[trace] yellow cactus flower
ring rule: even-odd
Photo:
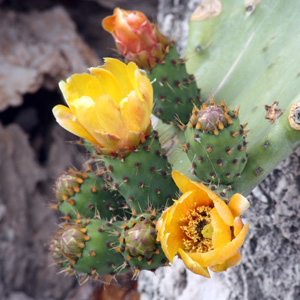
[[[210,277],[207,267],[216,272],[224,271],[228,268],[232,267],[239,263],[241,256],[239,250],[243,243],[246,236],[249,224],[243,225],[240,215],[249,207],[249,203],[246,198],[239,194],[235,194],[230,200],[228,205],[203,184],[191,180],[177,171],[173,171],[172,175],[175,182],[183,194],[175,203],[164,212],[157,223],[158,239],[167,258],[172,262],[176,254],[181,258],[188,269],[195,273],[206,277]]]
[[[108,155],[112,154],[121,156],[125,156],[137,147],[142,140],[148,135],[151,129],[151,124],[150,117],[153,105],[153,89],[151,84],[144,72],[138,69],[137,65],[131,62],[127,65],[116,59],[106,58],[103,66],[89,69],[90,73],[78,74],[73,75],[66,80],[58,84],[69,107],[58,105],[53,108],[53,113],[57,121],[62,127],[76,135],[85,139],[98,146],[102,154]]]

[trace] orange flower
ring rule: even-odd
[[[53,108],[53,113],[58,123],[67,130],[87,140],[96,145],[100,148],[101,153],[108,155],[113,153],[120,156],[124,156],[137,147],[143,138],[148,134],[151,129],[151,122],[150,117],[153,104],[153,88],[147,76],[133,63],[125,64],[115,59],[110,58],[106,58],[104,66],[89,69],[91,74],[76,74],[68,78],[66,82],[62,81],[58,84],[69,107],[58,105]]]
[[[113,15],[105,18],[102,23],[104,29],[113,35],[118,50],[128,61],[132,61],[138,64],[139,67],[149,70],[155,66],[155,64],[163,60],[165,55],[165,48],[169,43],[166,37],[162,35],[154,24],[150,23],[146,16],[142,13],[138,11],[128,11],[116,8]]]
[[[203,184],[191,180],[177,171],[173,171],[172,175],[175,182],[183,194],[174,204],[163,213],[157,224],[158,235],[158,239],[161,243],[162,248],[169,261],[173,262],[174,256],[178,254],[188,269],[195,273],[206,277],[210,277],[207,267],[216,272],[224,271],[228,268],[232,267],[239,263],[241,256],[239,250],[243,243],[246,236],[249,224],[243,225],[240,215],[249,207],[249,202],[241,194],[235,194],[230,200],[228,205]]]

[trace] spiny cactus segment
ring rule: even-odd
[[[92,219],[80,218],[68,223],[63,223],[51,245],[50,249],[53,259],[60,268],[69,275],[75,272],[81,274],[86,274],[95,279],[99,276],[105,274],[115,275],[123,272],[123,266],[121,269],[124,260],[121,254],[114,250],[114,248],[119,242],[117,237],[114,233],[120,226],[119,222],[112,219],[109,221],[98,218]]]
[[[55,193],[58,204],[53,207],[57,209],[65,216],[64,219],[77,218],[78,213],[87,218],[92,218],[96,215],[100,215],[103,219],[109,219],[116,215],[122,218],[125,213],[124,209],[128,208],[124,199],[118,192],[112,189],[108,182],[111,178],[102,170],[98,170],[95,174],[89,166],[87,171],[78,171],[71,168],[57,179],[55,187]]]
[[[194,76],[187,73],[185,65],[185,60],[179,58],[177,52],[175,45],[170,45],[167,49],[164,61],[154,67],[148,75],[148,78],[153,81],[154,97],[154,108],[153,113],[163,121],[169,123],[174,122],[177,117],[181,122],[185,124],[188,122],[194,103],[199,104],[200,102],[200,91],[197,87]]]
[[[123,223],[119,238],[120,244],[117,249],[123,256],[125,260],[124,266],[130,265],[135,271],[135,276],[137,276],[140,270],[155,270],[161,266],[168,265],[168,261],[161,248],[160,243],[156,242],[157,234],[155,229],[156,221],[159,219],[155,209],[147,213],[137,214],[133,209],[133,214],[131,218],[127,223]]]
[[[238,179],[241,175],[247,161],[246,147],[247,145],[246,138],[247,130],[245,130],[246,125],[241,125],[238,117],[239,109],[231,111],[222,99],[221,105],[217,105],[212,97],[209,104],[204,104],[200,109],[194,106],[190,121],[185,131],[185,135],[187,143],[184,147],[184,150],[187,154],[192,164],[194,171],[198,178],[207,183],[225,184],[229,184]]]
[[[168,206],[171,200],[174,196],[177,190],[176,186],[171,177],[171,167],[164,152],[161,147],[159,140],[158,133],[154,130],[151,136],[147,137],[144,143],[140,144],[138,148],[125,158],[103,156],[98,159],[103,161],[109,174],[113,180],[113,186],[126,200],[131,209],[133,209],[139,213],[146,211],[151,207],[161,210]]]

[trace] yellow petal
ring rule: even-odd
[[[86,130],[84,128],[78,121],[69,108],[65,106],[61,105],[58,105],[53,108],[53,113],[55,117],[57,122],[64,128],[72,133],[89,141],[92,143],[97,144],[97,142],[90,133]]]
[[[236,253],[237,253],[240,248],[243,244],[246,236],[249,225],[249,223],[247,223],[242,229],[235,239],[234,239],[223,248],[218,255],[218,263],[222,263]]]
[[[150,81],[145,74],[141,74],[141,72],[137,79],[138,85],[138,91],[141,93],[139,94],[142,98],[147,104],[148,110],[151,113],[153,106],[153,89],[152,85]]]
[[[62,92],[65,99],[69,106],[74,100],[82,97],[83,96],[88,96],[95,101],[99,95],[103,94],[103,90],[99,81],[93,76],[84,72],[83,74],[75,74],[68,78],[66,84],[64,81],[60,81],[59,86]]]
[[[204,185],[201,186],[203,186],[202,188],[207,194],[209,198],[213,201],[214,205],[218,212],[218,213],[227,225],[232,226],[233,224],[234,218],[231,211],[225,202],[212,191]]]
[[[116,102],[119,103],[127,95],[123,93],[120,85],[118,81],[114,75],[109,71],[105,69],[105,65],[102,67],[94,68],[90,68],[89,70],[93,76],[99,80],[99,86],[100,84],[103,90],[103,94],[106,94]]]
[[[107,95],[102,95],[96,99],[95,106],[96,104],[96,111],[97,119],[100,124],[105,130],[105,132],[110,134],[119,136],[121,139],[126,138],[126,130],[125,125],[122,118],[119,105],[112,99]]]
[[[134,90],[140,91],[139,90],[136,75],[139,77],[140,73],[138,66],[135,63],[131,62],[127,65],[127,75],[129,79]],[[137,95],[141,98],[142,98],[142,96],[141,94]]]
[[[217,208],[213,208],[211,212],[211,223],[213,227],[213,232],[212,241],[214,249],[221,247],[223,247],[228,244],[231,240],[231,229],[223,220],[219,215],[216,209]]]
[[[128,96],[127,100],[121,102],[121,112],[125,122],[126,122],[128,129],[129,130],[144,131],[147,127],[150,121],[150,119],[151,111],[149,111],[148,106],[146,102],[140,100],[140,99],[137,95],[136,91],[132,91]]]
[[[177,171],[173,171],[172,173],[172,177],[177,186],[183,194],[184,193],[188,191],[196,190],[199,200],[199,205],[210,206],[211,206],[213,202],[212,201],[208,194],[203,190],[204,185],[200,183],[193,181],[181,173]]]
[[[210,269],[215,272],[221,272],[225,271],[229,268],[231,268],[237,265],[241,260],[241,255],[239,252],[237,253],[228,259],[222,264],[214,265],[215,266],[210,266]]]
[[[164,252],[166,256],[171,263],[173,263],[174,256],[177,254],[179,248],[183,247],[183,237],[184,237],[182,233],[179,235],[174,235],[171,233],[167,233],[163,238],[161,241],[161,245]]]
[[[206,267],[203,267],[198,263],[192,259],[190,257],[186,252],[181,249],[178,250],[178,251],[186,267],[191,271],[196,274],[206,277],[210,278],[210,275]]]
[[[96,134],[97,140],[99,143],[104,148],[101,148],[101,153],[104,154],[108,153],[115,152],[120,148],[121,142],[120,138],[118,136],[107,133],[101,132],[95,132]]]
[[[202,266],[205,267],[212,265],[218,264],[219,263],[217,259],[218,254],[221,252],[222,248],[221,247],[207,252],[205,253],[189,253],[189,256],[198,263]]]
[[[105,58],[104,60],[105,62],[105,66],[104,64],[105,69],[109,71],[114,74],[118,81],[123,94],[122,98],[124,98],[134,89],[128,76],[128,69],[127,65],[119,60],[111,58]]]
[[[234,217],[240,216],[241,215],[249,208],[250,204],[247,199],[240,194],[234,194],[231,198],[228,205]]]
[[[95,108],[95,102],[89,97],[81,97],[81,98],[74,100],[71,105],[76,112],[77,117],[79,121],[86,130],[97,140],[99,145],[103,146],[101,139],[98,138],[99,136],[98,132],[102,132],[105,130],[104,129],[100,124],[97,119]]]
[[[222,264],[228,259],[237,253],[239,249],[243,244],[246,236],[249,224],[246,224],[236,238],[234,239],[224,247],[220,247],[208,252],[204,253],[189,253],[189,256],[194,260],[204,267],[217,265],[218,264]]]
[[[236,217],[234,220],[234,225],[233,223],[234,229],[234,235],[235,237],[239,234],[243,227],[243,223],[240,217]]]

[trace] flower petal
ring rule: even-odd
[[[103,90],[103,94],[105,94],[112,98],[115,102],[120,103],[120,101],[128,94],[124,94],[122,91],[121,87],[116,77],[109,71],[105,69],[104,70],[105,66],[101,67],[95,68],[90,68],[89,70],[92,75],[99,80],[99,86],[100,84]]]
[[[240,248],[243,244],[248,230],[249,224],[248,222],[242,229],[235,239],[234,239],[224,247],[218,255],[218,263],[222,262],[222,263],[229,258],[234,254],[237,253]]]
[[[55,117],[57,122],[65,129],[76,135],[85,139],[92,143],[97,144],[97,142],[93,137],[78,121],[74,115],[68,107],[61,105],[56,105],[53,109],[53,113]]]
[[[239,252],[237,253],[228,259],[222,264],[220,264],[208,267],[213,271],[216,272],[221,272],[225,271],[229,268],[231,268],[237,265],[241,260],[241,255]]]
[[[114,14],[113,16],[109,16],[103,19],[102,24],[103,28],[107,31],[111,33],[115,30],[115,21],[116,17]]]
[[[99,132],[103,132],[105,130],[104,129],[100,124],[97,119],[95,108],[95,102],[89,97],[84,96],[80,98],[73,101],[71,105],[71,106],[76,112],[77,117],[79,121],[86,130],[97,140],[99,145],[103,147],[103,144],[101,140],[101,135],[99,139]]]
[[[96,99],[95,105],[96,109],[97,120],[107,133],[118,136],[122,139],[126,139],[126,130],[125,125],[122,118],[119,105],[112,99],[107,95],[102,95]]]
[[[104,66],[107,71],[109,71],[114,74],[118,81],[122,92],[123,93],[122,98],[123,99],[124,98],[134,89],[128,76],[128,69],[127,65],[119,60],[112,58],[104,58],[105,64]]]
[[[240,194],[234,194],[231,198],[228,205],[234,217],[240,216],[241,215],[249,208],[250,204],[248,200]]]
[[[121,102],[121,112],[125,122],[126,122],[127,126],[132,130],[140,131],[144,131],[147,126],[149,125],[150,119],[151,111],[149,111],[148,106],[146,102],[140,100],[140,99],[137,95],[136,91],[132,91],[128,96],[127,100]]]
[[[243,244],[246,236],[249,224],[246,224],[236,238],[234,239],[224,247],[220,247],[213,250],[205,253],[189,253],[189,256],[194,260],[204,267],[211,266],[224,263],[225,261],[237,253],[239,249]]]
[[[223,220],[219,215],[216,209],[217,208],[213,208],[211,212],[211,223],[213,227],[213,232],[212,241],[214,249],[221,247],[223,247],[228,244],[231,240],[231,229]]]
[[[203,186],[202,188],[207,194],[209,198],[213,201],[214,205],[218,212],[220,216],[224,221],[227,225],[232,226],[233,224],[234,218],[231,211],[225,202],[218,196],[212,191],[204,185],[201,186]]]
[[[190,257],[184,250],[180,248],[179,251],[178,251],[186,267],[191,271],[196,274],[204,276],[210,278],[210,275],[206,267],[203,267],[198,263],[192,259]]]
[[[172,177],[177,186],[183,194],[184,193],[188,191],[196,190],[198,195],[199,201],[199,205],[210,206],[211,206],[213,202],[212,201],[208,194],[203,190],[204,185],[200,183],[193,181],[181,173],[177,171],[173,171],[172,173]]]
[[[241,218],[240,217],[236,217],[234,220],[234,225],[233,223],[234,230],[233,232],[235,237],[239,234],[243,227],[243,223]]]
[[[171,263],[173,263],[174,256],[177,254],[179,247],[180,249],[183,245],[183,238],[182,234],[180,235],[172,235],[172,233],[167,233],[162,240],[161,243],[162,248],[166,256]]]
[[[84,72],[83,74],[75,74],[68,78],[66,82],[62,81],[59,82],[59,86],[67,103],[70,108],[70,104],[75,100],[83,96],[87,96],[91,98],[94,102],[99,95],[103,94],[103,90],[99,81],[93,76]]]

